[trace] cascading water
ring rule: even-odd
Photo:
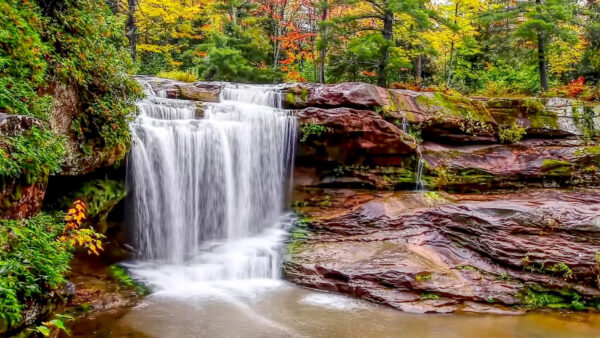
[[[425,185],[422,178],[422,173],[424,168],[425,162],[422,156],[422,150],[415,137],[415,143],[417,143],[417,158],[416,179],[415,177],[416,184],[415,191],[422,191],[426,190]],[[402,129],[405,133],[409,133],[409,124],[407,118],[403,116],[401,127],[402,125]]]
[[[424,170],[425,161],[422,156],[421,146],[417,144],[417,166],[416,177],[415,182],[416,180],[416,185],[415,190],[418,191],[422,191],[426,190],[425,185],[422,178],[423,168]]]
[[[291,218],[283,212],[292,164],[297,124],[291,113],[281,109],[281,95],[271,87],[259,86],[225,85],[221,92],[220,103],[205,104],[203,118],[197,118],[197,107],[193,102],[163,98],[146,83],[147,98],[139,103],[141,114],[131,126],[134,139],[128,166],[128,178],[131,191],[130,205],[134,241],[139,261],[129,267],[135,275],[145,280],[158,291],[189,287],[195,283],[252,279],[277,278],[279,273],[279,247]]]

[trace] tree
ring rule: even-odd
[[[600,3],[597,1],[588,0],[583,12],[585,19],[586,17],[584,38],[586,47],[580,65],[581,72],[585,74],[589,78],[598,82],[600,82]]]
[[[556,39],[576,43],[576,36],[567,24],[574,20],[577,6],[575,0],[527,0],[516,2],[502,0],[483,15],[482,19],[492,32],[497,32],[513,39],[514,47],[519,48],[529,48],[532,44],[537,51],[537,60],[540,84],[542,91],[548,91],[548,77],[547,73],[548,63],[548,46]],[[506,39],[503,43],[507,43]]]
[[[386,86],[388,81],[388,73],[392,64],[398,64],[398,55],[394,55],[394,51],[395,43],[393,33],[395,24],[402,23],[398,19],[398,15],[403,15],[416,21],[419,25],[426,26],[430,24],[430,18],[434,13],[424,7],[424,0],[372,0],[360,1],[352,0],[347,5],[355,8],[355,10],[339,18],[332,20],[337,24],[338,29],[342,29],[342,34],[346,33],[355,34],[358,39],[362,39],[376,49],[375,53],[371,53],[372,57],[377,57],[376,64],[377,84],[381,86]]]

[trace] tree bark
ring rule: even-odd
[[[547,69],[547,65],[545,53],[545,38],[542,33],[538,33],[538,59],[539,67],[540,83],[542,91],[544,92],[548,91]]]
[[[394,15],[392,11],[386,9],[384,19],[383,36],[387,44],[384,47],[382,58],[379,63],[378,68],[378,85],[384,88],[387,84],[387,67],[389,62],[390,54],[390,48],[389,41],[392,39]]]
[[[137,27],[135,19],[136,0],[128,0],[128,19],[126,25],[126,34],[129,40],[130,50],[131,55],[133,60],[136,60],[137,36]]]
[[[419,85],[422,83],[423,79],[422,75],[423,69],[423,57],[424,56],[420,55],[417,57],[416,64],[416,71],[415,75],[416,79],[416,83]]]

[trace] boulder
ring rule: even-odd
[[[99,168],[113,165],[119,159],[123,158],[128,149],[123,146],[114,147],[109,149],[95,149],[89,153],[82,150],[80,142],[77,138],[73,130],[73,122],[82,112],[81,104],[76,86],[67,86],[56,83],[50,83],[44,90],[43,94],[52,95],[54,99],[49,122],[52,130],[66,138],[66,155],[61,175],[72,176],[77,176],[89,173]]]
[[[307,287],[346,294],[384,304],[409,312],[451,312],[458,311],[512,313],[523,311],[523,306],[538,306],[568,307],[579,300],[583,306],[593,306],[600,296],[597,275],[598,253],[600,249],[600,195],[594,190],[563,191],[559,190],[529,190],[517,193],[482,195],[454,195],[439,193],[370,193],[348,190],[325,190],[302,196],[299,211],[306,216],[292,234],[284,264],[284,272],[287,280]]]

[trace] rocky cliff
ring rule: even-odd
[[[592,309],[600,306],[600,196],[594,189],[600,182],[600,148],[597,142],[600,128],[600,107],[562,98],[529,98],[507,99],[469,98],[438,93],[390,90],[363,83],[344,83],[333,85],[307,84],[284,84],[280,86],[285,107],[293,109],[300,125],[294,184],[294,207],[301,218],[291,236],[284,266],[285,276],[291,281],[308,287],[347,294],[385,304],[409,312],[451,312],[456,311],[518,313],[537,307]],[[156,78],[153,87],[167,96],[206,102],[219,101],[220,83],[185,83]]]

